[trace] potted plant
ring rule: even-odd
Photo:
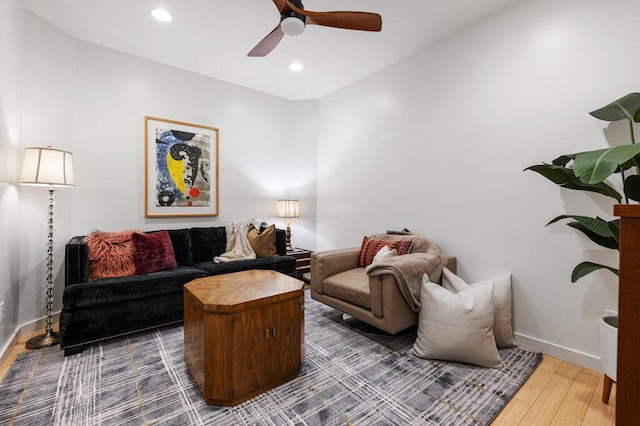
[[[640,122],[640,93],[631,93],[605,106],[590,113],[594,117],[608,122],[626,119],[629,125],[630,144],[560,156],[549,164],[545,163],[534,165],[525,169],[538,173],[563,188],[582,191],[595,192],[614,199],[619,203],[640,202],[640,144],[636,144],[634,132],[634,122]],[[602,247],[619,250],[620,219],[606,220],[600,217],[564,214],[553,218],[547,225],[566,219],[572,219],[567,225],[581,232],[592,241]],[[617,321],[606,317],[601,320],[601,359],[605,373],[605,391],[602,400],[607,403],[611,382],[616,380],[615,361],[616,357]],[[604,269],[618,275],[618,269],[589,261],[583,261],[574,268],[571,277],[572,283],[597,270]],[[623,190],[622,194],[605,180],[615,175],[619,177]]]

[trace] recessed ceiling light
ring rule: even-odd
[[[152,16],[157,20],[163,22],[170,22],[172,19],[172,15],[167,11],[163,9],[159,8],[156,8],[151,11]]]
[[[298,72],[303,70],[303,66],[301,63],[297,62],[294,62],[290,64],[289,68],[293,71]]]

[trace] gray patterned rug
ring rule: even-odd
[[[128,424],[199,425],[416,425],[420,424],[461,425],[489,424],[540,363],[542,356],[519,348],[499,350],[504,366],[499,369],[488,369],[455,363],[422,360],[408,353],[415,339],[413,331],[397,337],[368,333],[367,329],[345,325],[341,313],[310,299],[307,292],[305,319],[305,351],[302,371],[297,379],[231,408],[206,406],[183,361],[183,328],[178,325],[103,343],[76,355],[65,358],[58,347],[19,354],[0,385],[0,424],[33,425],[111,425]]]

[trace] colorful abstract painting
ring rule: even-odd
[[[217,163],[218,129],[214,128],[152,117],[146,117],[146,148],[147,152],[146,217],[167,216],[202,216],[217,215],[218,208],[217,185]]]

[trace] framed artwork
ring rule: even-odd
[[[154,117],[145,116],[145,217],[210,216],[218,216],[218,154],[219,132],[217,128]]]

